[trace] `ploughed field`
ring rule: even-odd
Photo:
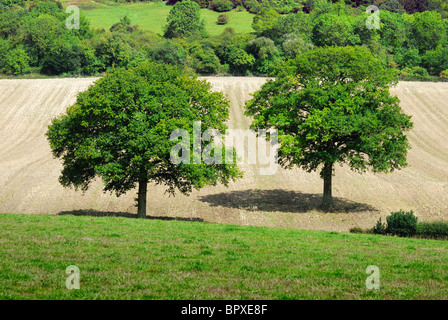
[[[260,175],[260,165],[244,163],[240,165],[245,172],[244,178],[230,184],[228,188],[220,186],[196,190],[189,196],[178,194],[174,197],[168,197],[163,186],[150,185],[148,189],[148,215],[152,217],[172,218],[220,223],[338,231],[346,231],[355,226],[366,228],[372,227],[378,219],[398,210],[413,210],[419,221],[448,220],[448,83],[401,82],[390,91],[399,97],[402,109],[413,117],[414,127],[408,135],[412,147],[408,155],[409,167],[389,174],[357,173],[344,166],[337,165],[333,182],[333,194],[336,199],[336,207],[332,212],[324,213],[319,210],[322,194],[323,184],[318,172],[308,173],[298,168],[287,170],[279,168],[274,175]],[[75,102],[77,93],[87,89],[97,78],[69,78],[63,79],[15,80],[0,80],[0,213],[104,215],[135,216],[136,211],[135,202],[136,190],[118,198],[113,194],[103,194],[101,181],[95,182],[85,194],[60,186],[58,179],[62,167],[59,159],[53,159],[45,133],[52,118],[64,112],[68,106]],[[206,77],[214,89],[224,91],[229,97],[231,104],[230,129],[248,129],[251,120],[244,116],[244,101],[265,82],[266,78]]]

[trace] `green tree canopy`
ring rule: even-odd
[[[387,47],[394,47],[398,48],[402,47],[406,40],[406,25],[401,15],[397,13],[385,11],[381,11],[381,19],[380,28],[378,31],[380,35],[380,40],[381,44]]]
[[[293,58],[307,51],[314,49],[314,45],[310,42],[307,41],[300,36],[294,33],[292,33],[285,36],[285,40],[282,45],[283,51],[285,55],[286,58]]]
[[[275,10],[270,8],[271,7],[263,7],[260,11],[260,12],[255,15],[253,19],[252,26],[253,29],[258,33],[260,33],[273,27],[279,17],[279,15]]]
[[[410,32],[411,34],[410,45],[413,45],[419,49],[420,53],[422,53],[427,50],[431,50],[435,49],[439,45],[446,41],[446,31],[444,23],[440,13],[432,11],[424,11],[426,12],[416,13],[410,18],[411,28]]]
[[[410,147],[404,132],[412,128],[411,117],[401,112],[398,98],[390,95],[389,88],[398,81],[394,70],[384,69],[381,64],[366,48],[356,47],[329,47],[309,51],[290,61],[276,79],[267,81],[247,104],[247,115],[254,117],[251,128],[277,128],[279,141],[281,145],[279,151],[279,164],[286,168],[297,166],[311,172],[319,169],[324,182],[324,195],[323,208],[328,209],[332,204],[332,194],[331,189],[334,163],[346,163],[351,169],[363,172],[370,168],[375,172],[389,172],[407,165],[406,160],[407,151]]]
[[[276,62],[279,58],[279,52],[273,40],[265,37],[260,37],[250,41],[247,46],[247,52],[252,55],[255,59],[254,64],[254,70],[256,74],[262,74],[266,75],[271,73],[275,66]]]
[[[204,32],[204,22],[200,16],[200,6],[195,2],[189,0],[185,0],[187,1],[178,2],[173,6],[168,15],[167,19],[167,23],[164,27],[164,36],[167,38],[173,38],[178,37],[189,36],[193,34],[200,34]]]
[[[193,187],[198,189],[208,184],[214,185],[220,182],[224,184],[241,175],[235,162],[222,164],[216,163],[183,163],[176,164],[171,161],[171,153],[176,143],[170,140],[171,133],[177,129],[186,129],[191,135],[193,131],[193,121],[202,121],[202,131],[210,128],[223,132],[226,128],[225,123],[229,115],[229,103],[222,93],[211,91],[211,85],[205,81],[200,81],[183,70],[169,65],[144,62],[138,66],[127,70],[122,68],[113,69],[87,90],[78,95],[76,103],[68,109],[66,114],[52,120],[47,132],[47,136],[54,156],[62,159],[63,169],[59,181],[64,186],[83,190],[87,190],[93,178],[99,176],[105,184],[104,191],[115,192],[117,196],[125,193],[138,185],[138,217],[146,217],[146,196],[148,182],[166,185],[168,192],[173,193],[177,190],[188,195]]]
[[[331,13],[326,13],[319,16],[316,20],[312,33],[312,39],[315,45],[320,46],[331,46],[333,45],[338,46],[355,45],[360,43],[360,37],[354,33],[354,21],[352,17],[344,15],[339,15]]]
[[[0,72],[3,72],[7,74],[12,74],[17,75],[22,74],[28,71],[30,58],[26,53],[21,45],[14,48],[13,49],[10,45],[6,40],[0,39]]]
[[[308,40],[308,38],[311,38],[311,30],[312,28],[310,15],[300,11],[298,12],[279,16],[275,21],[273,25],[268,29],[264,30],[263,35],[272,39],[277,43],[281,43],[284,39],[286,35],[290,34],[294,34]]]
[[[385,10],[391,12],[402,14],[406,12],[403,6],[399,1],[400,0],[387,0],[387,1],[380,4],[379,9],[381,10]]]

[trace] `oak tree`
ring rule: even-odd
[[[236,165],[236,157],[232,163],[206,163],[202,160],[173,163],[171,155],[177,141],[171,141],[171,134],[178,129],[184,129],[191,135],[194,129],[193,121],[201,121],[201,133],[208,129],[213,129],[223,132],[226,128],[225,123],[229,115],[229,101],[221,92],[211,92],[211,85],[204,80],[199,80],[185,70],[166,64],[144,62],[136,67],[127,70],[122,68],[114,69],[98,80],[87,91],[79,93],[75,104],[68,108],[67,113],[52,120],[46,133],[54,156],[62,159],[63,169],[59,180],[62,185],[85,191],[96,176],[100,177],[104,183],[104,192],[114,192],[119,196],[138,186],[138,217],[142,218],[146,216],[147,187],[149,182],[166,185],[168,193],[173,193],[177,190],[187,195],[193,188],[199,189],[207,185],[215,185],[219,182],[225,185],[230,181],[242,175]],[[199,146],[191,142],[188,146],[191,148]],[[190,159],[196,155],[188,152]]]
[[[384,69],[381,64],[367,49],[359,47],[328,47],[309,51],[290,61],[274,80],[268,80],[246,105],[248,114],[254,118],[251,128],[278,128],[279,150],[279,164],[286,168],[297,166],[311,172],[319,169],[324,182],[323,209],[328,209],[333,205],[332,190],[332,179],[335,163],[345,163],[353,170],[363,172],[370,168],[375,172],[389,172],[406,166],[406,154],[410,147],[405,132],[412,127],[411,117],[403,113],[399,105],[399,98],[390,95],[389,88],[397,83],[397,76],[393,70]]]

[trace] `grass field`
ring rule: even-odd
[[[168,220],[139,220],[132,218],[55,215],[0,214],[0,278],[0,299],[445,299],[448,295],[448,242],[443,241],[397,238],[383,236],[217,224]],[[374,264],[380,269],[380,290],[366,290],[366,267]],[[66,267],[76,265],[80,271],[80,290],[66,289]]]
[[[103,28],[107,30],[115,23],[119,22],[120,18],[127,16],[131,19],[131,23],[138,25],[140,29],[162,34],[162,28],[166,23],[166,18],[171,7],[161,3],[136,3],[115,5],[108,3],[96,3],[91,1],[89,2],[81,2],[77,3],[81,11],[90,21],[93,27],[98,28]],[[234,10],[225,14],[229,14],[229,23],[225,25],[217,25],[216,23],[219,13],[206,9],[201,9],[201,16],[205,21],[205,26],[208,33],[213,36],[221,34],[226,27],[232,27],[238,33],[243,33],[254,32],[251,26],[253,15],[246,11],[238,12]]]

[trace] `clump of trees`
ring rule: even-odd
[[[368,49],[383,66],[397,69],[401,79],[444,80],[448,64],[448,4],[439,0],[414,1],[410,0],[390,0],[380,3],[380,29],[366,29],[366,20],[370,15],[364,11],[371,1],[287,0],[200,0],[170,1],[172,6],[162,33],[156,34],[138,29],[128,17],[124,17],[105,30],[94,30],[81,12],[80,29],[69,30],[65,26],[65,19],[69,16],[58,1],[43,1],[0,0],[0,72],[13,75],[35,72],[51,75],[93,75],[103,73],[110,68],[131,66],[145,60],[159,61],[189,68],[200,74],[225,73],[236,75],[274,75],[282,63],[315,48],[327,46],[360,46]],[[232,28],[226,29],[220,36],[207,36],[200,8],[213,8],[222,12],[238,7],[254,13],[252,25],[254,32],[245,34],[236,33]],[[229,22],[227,14],[223,12],[216,23],[225,25]]]

